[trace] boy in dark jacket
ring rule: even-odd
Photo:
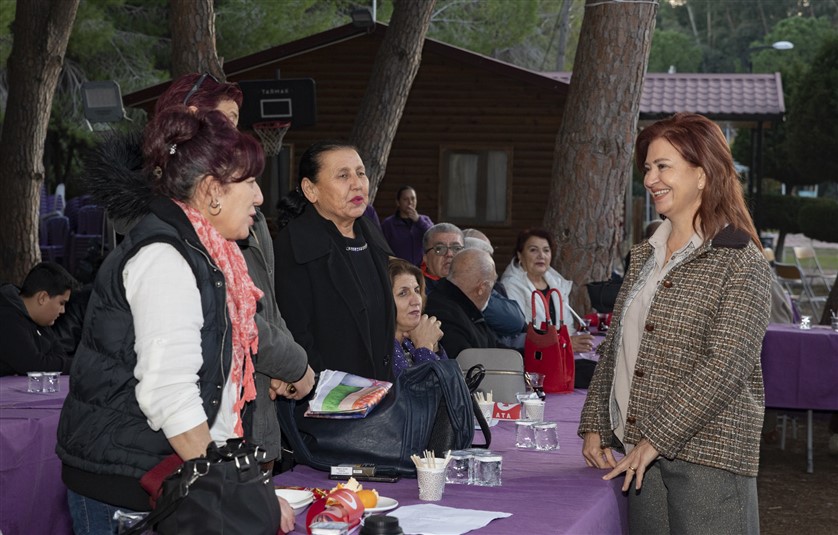
[[[20,289],[12,284],[3,284],[0,289],[0,376],[24,374],[30,371],[58,371],[68,374],[71,362],[51,328],[56,319],[62,314],[72,292],[79,285],[61,265],[49,262],[42,262],[33,267],[26,277]]]

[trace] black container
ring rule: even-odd
[[[365,522],[358,535],[403,535],[403,530],[400,528],[398,518],[384,515],[371,515],[366,518]]]

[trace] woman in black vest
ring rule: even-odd
[[[149,510],[149,496],[140,485],[140,477],[174,452],[186,460],[204,455],[211,440],[220,443],[242,434],[240,408],[255,395],[251,354],[258,346],[258,332],[254,317],[261,293],[247,274],[247,267],[235,240],[246,238],[262,194],[254,177],[262,172],[264,159],[260,144],[253,138],[238,132],[222,111],[195,114],[183,105],[160,112],[144,130],[143,157],[152,188],[132,188],[132,177],[114,174],[114,187],[124,187],[124,201],[147,207],[147,211],[100,268],[88,307],[84,329],[71,372],[71,387],[59,423],[57,452],[63,463],[62,477],[66,485],[76,533],[113,533],[113,509]],[[274,514],[279,527],[279,505]]]

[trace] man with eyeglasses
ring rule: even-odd
[[[440,223],[433,226],[426,231],[423,238],[423,247],[424,255],[421,267],[426,283],[426,294],[430,295],[442,279],[448,276],[454,256],[464,249],[464,238],[462,230],[450,223]]]

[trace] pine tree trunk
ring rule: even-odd
[[[370,179],[370,204],[385,173],[389,153],[411,88],[421,62],[421,53],[435,0],[395,0],[393,14],[385,36],[374,62],[369,83],[348,140],[357,146],[364,160],[367,174]]]
[[[18,0],[13,28],[14,39],[8,62],[8,76],[9,90],[0,146],[0,227],[0,281],[9,281],[20,284],[31,267],[41,259],[38,244],[38,224],[41,186],[45,177],[43,161],[45,139],[55,90],[78,6],[80,0]]]
[[[209,72],[220,80],[224,80],[223,61],[217,54],[216,43],[215,16],[212,0],[170,0],[169,12],[170,22],[170,31],[172,36],[171,55],[173,80],[187,73],[202,71]]]
[[[580,313],[589,310],[590,303],[585,287],[585,283],[609,279],[614,261],[620,256],[619,245],[625,223],[625,193],[631,174],[632,153],[635,139],[642,85],[647,64],[657,5],[649,3],[601,3],[597,0],[587,0],[568,98],[555,149],[551,189],[543,225],[556,237],[558,250],[554,253],[553,264],[562,275],[574,283],[570,304]]]

